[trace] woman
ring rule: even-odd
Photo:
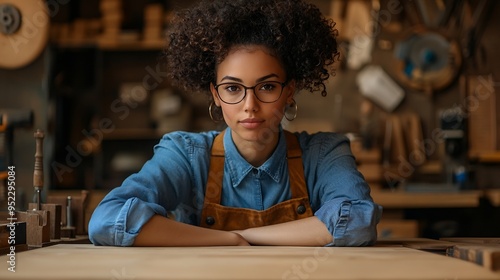
[[[225,121],[228,129],[201,133],[175,132],[166,134],[155,148],[155,154],[138,173],[132,175],[106,196],[93,213],[89,226],[90,239],[96,245],[141,246],[277,245],[312,246],[363,246],[373,244],[376,239],[376,226],[381,214],[381,207],[372,202],[368,186],[357,169],[346,137],[333,133],[288,133],[280,124],[283,117],[292,120],[296,116],[298,107],[293,96],[299,90],[320,91],[326,95],[324,81],[333,73],[332,64],[338,55],[334,23],[324,18],[316,7],[298,0],[259,1],[227,0],[221,1],[206,1],[178,15],[170,26],[169,42],[165,50],[168,71],[173,82],[189,91],[207,92],[212,100],[209,109],[211,118]]]

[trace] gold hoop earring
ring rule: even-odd
[[[215,122],[219,122],[223,120],[222,111],[221,112],[221,107],[217,106],[216,106],[214,101],[213,100],[210,104],[208,109],[210,118]]]
[[[297,116],[298,106],[295,100],[292,97],[292,103],[288,105],[285,111],[285,118],[289,121],[293,121]],[[292,112],[288,112],[291,111],[288,109],[292,109]]]

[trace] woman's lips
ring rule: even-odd
[[[244,127],[248,129],[253,129],[258,127],[264,122],[262,119],[254,118],[250,118],[242,120],[238,123]]]

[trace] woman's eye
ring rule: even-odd
[[[274,90],[276,86],[273,84],[263,84],[260,88],[261,91],[272,91]]]
[[[227,85],[224,89],[229,92],[237,92],[241,90],[241,86],[235,85]]]

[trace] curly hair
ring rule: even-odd
[[[334,74],[333,64],[338,57],[337,34],[333,20],[325,18],[316,6],[297,0],[207,0],[199,3],[193,8],[178,12],[169,26],[168,37],[168,42],[164,50],[167,71],[172,82],[188,91],[201,92],[208,91],[210,84],[216,82],[216,67],[228,54],[232,47],[240,45],[263,45],[275,56],[280,60],[283,65],[288,80],[295,80],[298,90],[306,89],[312,92],[321,90],[322,96],[326,94],[324,81]]]

